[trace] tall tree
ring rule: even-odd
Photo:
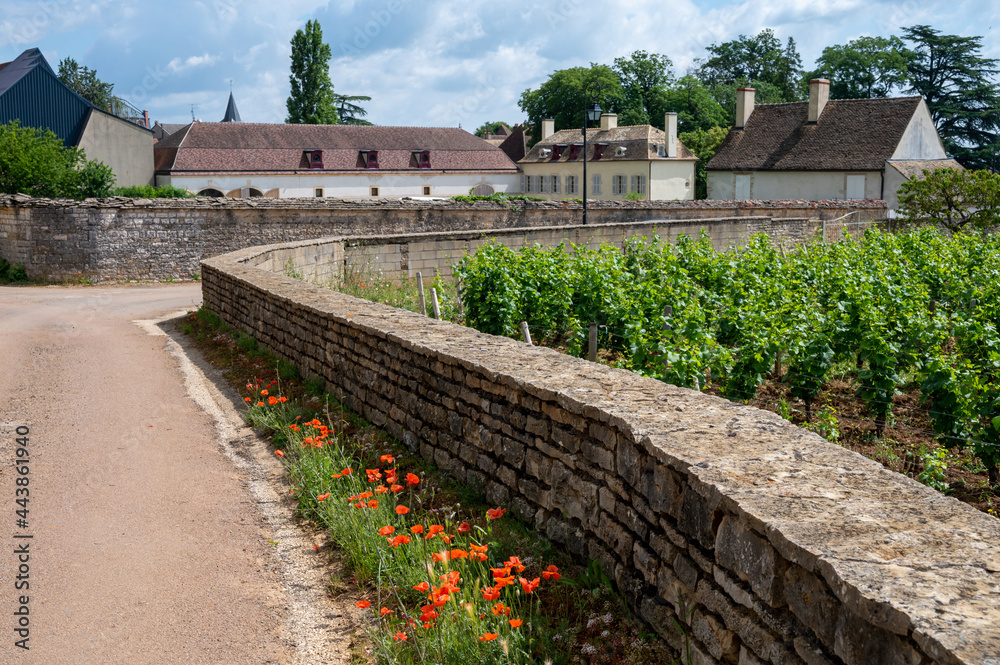
[[[905,39],[912,43],[915,56],[909,67],[909,91],[924,97],[946,148],[960,163],[969,168],[995,168],[995,156],[1000,145],[1000,90],[992,78],[998,73],[998,60],[980,57],[982,38],[945,35],[925,24],[902,29]]]
[[[741,78],[730,83],[718,84],[710,88],[712,96],[725,114],[725,126],[733,126],[735,119],[735,113],[737,89],[741,87],[751,87],[755,89],[755,104],[769,104],[780,103],[788,101],[780,88],[772,83],[762,80],[749,80]]]
[[[329,61],[332,53],[329,45],[323,42],[320,24],[316,21],[309,20],[304,29],[297,30],[291,41],[291,73],[290,77],[291,91],[286,103],[288,114],[286,122],[301,124],[338,124],[335,95],[329,73]]]
[[[592,63],[590,67],[577,67],[555,71],[537,90],[525,90],[518,101],[520,109],[526,113],[534,143],[540,136],[542,118],[553,118],[557,129],[583,127],[585,108],[596,101],[605,112],[620,112],[623,107],[623,92],[617,74],[609,67]]]
[[[113,92],[113,84],[102,81],[98,78],[96,71],[79,65],[73,58],[68,57],[60,61],[58,68],[58,78],[67,86],[85,99],[99,108],[107,111],[111,110],[112,103],[114,99]]]
[[[374,124],[364,118],[367,114],[367,110],[354,102],[365,101],[371,101],[371,97],[360,95],[351,96],[334,94],[336,109],[341,123],[347,125],[356,125],[371,126]]]
[[[729,116],[707,88],[694,75],[686,75],[677,80],[664,94],[664,105],[668,111],[678,112],[678,131],[682,133],[708,129],[729,124]]]
[[[737,81],[766,82],[781,91],[782,101],[795,101],[798,97],[798,81],[800,76],[801,62],[794,40],[790,39],[785,47],[770,29],[766,29],[754,36],[740,35],[738,39],[707,47],[711,57],[701,65],[697,75],[709,87],[732,84]]]
[[[909,62],[915,57],[898,36],[887,37],[861,37],[845,44],[826,47],[816,63],[816,69],[804,75],[804,79],[825,78],[831,80],[830,97],[836,99],[888,97],[894,89],[906,86]]]
[[[664,97],[673,80],[673,64],[669,57],[659,54],[650,54],[643,50],[637,50],[627,57],[616,58],[612,70],[618,77],[623,93],[623,116],[620,120],[622,125],[652,124],[659,126],[663,123]]]
[[[505,126],[509,128],[513,126],[512,124],[501,122],[503,121],[489,121],[491,122],[486,122],[481,125],[475,130],[474,135],[483,139],[488,134],[493,134],[503,127]]]

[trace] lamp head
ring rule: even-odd
[[[602,111],[601,107],[595,101],[587,111],[587,117],[589,121],[594,122],[600,119]]]

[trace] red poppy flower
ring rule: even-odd
[[[536,578],[530,582],[524,578],[519,578],[519,580],[525,593],[529,594],[539,586],[540,580],[539,578]]]
[[[342,474],[345,475],[350,475],[353,473],[352,468],[348,467],[344,469],[343,468]]]
[[[490,601],[495,600],[499,598],[501,594],[498,588],[490,587],[484,587],[481,591],[483,596],[485,600]]]
[[[414,589],[420,592],[427,592],[429,588],[429,583],[426,581],[412,587]]]
[[[470,544],[470,548],[473,552],[484,553],[488,551],[488,546],[482,545]]]
[[[318,501],[325,501],[330,495],[330,493],[324,493],[326,494],[319,495],[316,497]]]
[[[410,528],[410,529],[412,533],[417,534],[422,534],[424,531],[424,527],[421,525],[415,525]]]
[[[377,509],[379,504],[379,502],[378,501],[373,499],[368,501],[368,507],[372,509]]]
[[[561,576],[558,572],[558,568],[554,565],[550,565],[547,569],[542,572],[542,577],[547,580],[551,579],[553,580],[557,580],[561,578]]]
[[[383,616],[392,613],[392,610],[386,607],[382,607],[380,610],[380,615]]]
[[[465,533],[471,531],[471,527],[467,522],[463,522],[457,527],[457,531],[460,533]]]
[[[401,505],[396,505],[395,510],[396,514],[400,515],[404,515],[408,513],[409,512],[409,508],[405,506]]]
[[[395,493],[401,492],[404,488],[403,486],[396,484],[392,484],[390,487],[391,491]]]
[[[497,633],[487,633],[482,636],[478,638],[482,641],[485,642],[491,641],[497,639],[498,635]]]
[[[282,396],[278,398],[278,401],[282,403],[287,402],[287,398],[288,397]]]
[[[506,510],[499,507],[495,509],[487,509],[487,518],[492,521],[501,517],[505,514]]]
[[[521,626],[523,622],[522,619],[512,619],[508,621],[512,628],[517,628]]]
[[[284,455],[283,451],[279,450],[276,450],[275,453],[277,456],[281,457],[285,456]]]
[[[261,390],[260,393],[263,396],[268,396],[269,393],[268,390]]]
[[[510,609],[502,603],[496,603],[491,609],[494,616],[509,615]]]
[[[387,536],[392,535],[395,531],[395,526],[388,525],[379,529],[378,532],[381,536]]]
[[[361,609],[365,609],[369,607],[371,605],[370,601],[365,600],[361,600],[356,603],[356,606]]]
[[[268,398],[268,401],[269,405],[273,406],[277,404],[278,402],[277,398],[273,396],[272,396]]]
[[[468,551],[461,549],[452,549],[450,552],[450,559],[464,559],[468,557]]]
[[[451,571],[439,577],[439,579],[446,582],[451,585],[456,585],[460,578],[460,571]]]
[[[317,427],[321,425],[321,422],[317,419],[313,419],[310,424]]]
[[[391,464],[393,463],[394,459],[394,457],[390,454],[385,454],[380,457],[380,461],[384,463]]]
[[[392,539],[390,543],[393,547],[397,547],[401,544],[407,544],[411,542],[410,537],[404,534],[401,534],[396,536]]]
[[[406,480],[408,485],[417,485],[420,481],[419,477],[412,473],[407,473]]]
[[[256,404],[256,406],[261,407],[265,405],[266,404],[262,401],[258,401]],[[150,427],[152,427],[151,424]]]
[[[404,633],[400,632],[396,632],[398,633],[395,633],[394,638],[398,641],[406,641],[408,640],[408,636]]]
[[[380,485],[375,488],[375,493],[380,494],[384,494],[388,492],[388,487],[387,489],[384,485]]]
[[[246,397],[245,400],[245,402],[251,402],[251,398],[250,397]]]

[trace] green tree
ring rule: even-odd
[[[711,94],[725,115],[725,127],[733,126],[735,119],[735,113],[737,89],[743,87],[751,87],[755,89],[755,104],[766,104],[781,103],[787,101],[781,89],[771,83],[761,80],[754,80],[738,79],[730,83],[714,85],[711,89]]]
[[[617,112],[623,109],[623,92],[617,74],[609,67],[592,63],[590,67],[577,67],[555,71],[537,90],[527,90],[522,93],[518,103],[522,111],[526,113],[534,143],[540,137],[542,119],[553,118],[557,129],[583,127],[585,108],[596,101],[605,112]],[[585,91],[589,86],[592,96],[588,97]]]
[[[895,89],[903,86],[907,83],[908,66],[914,55],[897,36],[887,37],[861,37],[845,44],[826,47],[816,63],[816,69],[806,74],[803,79],[824,78],[831,80],[830,97],[836,99],[887,97]]]
[[[374,124],[364,118],[367,114],[367,110],[354,102],[365,101],[371,101],[371,97],[362,95],[350,96],[334,94],[335,103],[338,116],[341,123],[347,125],[356,125],[371,126]]]
[[[913,44],[914,57],[909,66],[909,91],[924,97],[946,148],[960,163],[969,168],[984,168],[994,166],[995,155],[1000,145],[1000,89],[992,79],[998,72],[998,60],[979,57],[983,38],[944,35],[924,24],[902,29],[905,39]]]
[[[674,85],[667,89],[663,96],[664,110],[678,112],[678,132],[692,132],[698,130],[707,130],[713,127],[726,126],[730,117],[705,86],[694,75],[687,75],[677,80]]]
[[[740,35],[738,39],[709,46],[708,50],[711,56],[703,63],[698,71],[698,76],[708,87],[727,86],[743,81],[768,83],[780,92],[781,101],[794,101],[799,98],[798,85],[801,74],[801,61],[794,40],[790,38],[784,47],[771,29],[766,29],[754,36]]]
[[[662,128],[665,105],[666,94],[673,81],[673,64],[669,57],[659,54],[650,54],[643,50],[637,50],[627,57],[616,58],[612,70],[618,77],[623,93],[623,115],[620,125],[633,125],[650,124]]]
[[[58,198],[81,198],[109,196],[116,180],[110,168],[99,161],[87,161],[83,150],[73,147],[67,147],[51,130],[37,128],[21,127],[16,120],[0,127],[0,192],[9,194],[22,193],[37,197]]]
[[[984,170],[956,170],[948,168],[931,171],[925,170],[923,179],[913,178],[903,183],[897,192],[901,213],[909,221],[921,222],[930,220],[953,232],[969,229],[982,230],[1000,224],[1000,175]]]
[[[111,109],[114,98],[112,84],[101,81],[98,77],[95,70],[80,66],[73,58],[66,58],[59,62],[58,71],[58,78],[67,86],[85,99],[99,108],[107,111]]]
[[[679,138],[683,144],[697,156],[695,198],[700,199],[707,199],[707,175],[706,166],[715,154],[728,133],[727,129],[719,126],[714,126],[706,129],[697,128],[690,132],[679,134]]]
[[[329,61],[332,53],[329,45],[323,42],[320,24],[316,21],[309,20],[304,29],[297,30],[291,41],[291,70],[290,81],[291,89],[286,104],[288,112],[287,123],[306,124],[338,124],[337,106],[332,83],[329,74]]]
[[[481,138],[485,137],[488,134],[495,134],[502,126],[510,127],[513,125],[499,121],[492,121],[490,122],[486,122],[481,125],[475,130],[474,135]]]

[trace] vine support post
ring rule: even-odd
[[[420,307],[420,313],[426,316],[427,314],[426,304],[423,283],[422,276],[421,272],[417,271],[416,275],[418,291]]]
[[[530,346],[532,345],[532,342],[528,325],[526,321],[521,321],[520,326],[521,330],[525,343]]]
[[[436,288],[431,288],[431,292],[433,311],[435,320],[441,318],[438,298]]]
[[[598,335],[598,325],[595,321],[589,324],[589,341],[588,358],[590,362],[597,362]]]

